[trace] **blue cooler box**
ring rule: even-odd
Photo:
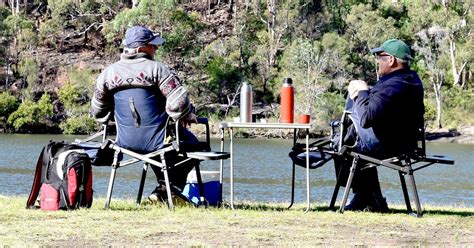
[[[218,206],[222,199],[221,189],[219,179],[219,171],[201,171],[201,176],[204,188],[204,195],[209,205],[214,206]],[[201,205],[199,189],[197,181],[196,174],[195,170],[192,170],[188,175],[187,179],[187,183],[182,193],[186,197],[192,202],[197,205]]]

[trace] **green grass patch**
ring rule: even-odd
[[[80,246],[84,245],[103,246],[148,246],[152,245],[171,246],[214,246],[231,245],[286,246],[307,246],[322,245],[326,246],[367,245],[387,246],[400,245],[426,245],[431,246],[472,245],[474,241],[474,208],[463,208],[432,206],[425,206],[424,218],[417,218],[407,215],[402,206],[391,207],[392,212],[387,214],[360,212],[347,212],[340,214],[328,210],[326,205],[315,205],[309,213],[304,213],[304,205],[297,205],[288,211],[285,203],[241,203],[237,205],[237,210],[233,211],[227,206],[219,208],[195,208],[191,206],[178,207],[172,212],[163,205],[153,205],[143,204],[137,209],[133,200],[121,200],[113,199],[110,210],[104,210],[104,199],[96,199],[91,209],[49,212],[38,210],[25,209],[26,198],[0,196],[0,244],[14,246],[46,245],[51,246]]]

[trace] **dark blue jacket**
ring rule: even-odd
[[[380,141],[384,150],[386,155],[392,155],[413,150],[417,146],[418,131],[423,125],[424,106],[423,101],[423,88],[422,83],[419,77],[415,72],[408,69],[402,69],[393,72],[380,78],[376,85],[369,91],[360,91],[355,102],[355,106],[360,116],[360,123],[362,127],[367,128],[372,127],[375,134]]]

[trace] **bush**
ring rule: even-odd
[[[0,94],[0,118],[7,119],[9,115],[18,109],[19,103],[18,99],[14,96],[10,95],[8,92],[4,92]]]
[[[25,127],[35,127],[43,125],[46,125],[46,120],[53,115],[53,106],[50,101],[50,95],[45,93],[37,103],[30,100],[26,100],[20,105],[18,109],[9,116],[8,120],[8,124],[12,125],[15,130],[17,131]]]
[[[432,99],[425,99],[424,103],[425,107],[425,111],[424,116],[425,127],[429,127],[434,126],[436,119],[437,113],[436,108],[436,104],[434,100]]]
[[[89,134],[95,131],[96,129],[96,122],[92,117],[84,115],[79,116],[75,117],[70,117],[60,124],[60,128],[63,132],[65,134]]]
[[[455,87],[447,90],[443,91],[444,100],[443,103],[443,118],[442,116],[443,126],[450,128],[454,128],[459,126],[468,125],[474,125],[474,118],[472,114],[474,111],[474,91],[469,89],[465,90]]]

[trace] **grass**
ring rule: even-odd
[[[303,213],[304,205],[297,205],[288,211],[285,204],[269,203],[241,203],[235,212],[226,207],[212,208],[177,207],[173,212],[162,206],[145,204],[136,209],[133,200],[112,200],[112,210],[103,210],[104,199],[96,199],[92,208],[73,211],[46,212],[41,210],[29,210],[24,208],[26,198],[0,196],[0,245],[5,246],[73,246],[149,246],[153,245],[168,246],[220,246],[227,245],[276,246],[329,246],[365,245],[390,246],[398,245],[449,246],[455,245],[468,246],[474,245],[474,208],[463,208],[426,206],[424,218],[417,218],[407,215],[401,206],[395,206],[390,214],[382,214],[362,212],[348,212],[340,214],[329,211],[326,206],[315,206],[309,213]]]

